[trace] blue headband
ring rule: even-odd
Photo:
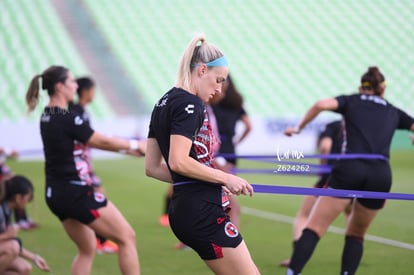
[[[225,56],[222,56],[218,58],[211,61],[207,63],[205,63],[207,67],[228,67],[228,62]],[[195,67],[201,65],[199,64],[191,64],[191,67]]]

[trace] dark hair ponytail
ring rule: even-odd
[[[8,201],[14,198],[18,194],[22,195],[33,194],[34,190],[34,188],[32,182],[27,178],[23,176],[19,175],[16,175],[11,178],[2,182],[1,190],[0,193],[1,201],[6,200],[4,201]]]
[[[372,89],[376,95],[382,95],[385,89],[385,79],[384,75],[380,72],[379,68],[375,66],[371,66],[373,67],[369,67],[367,72],[361,77],[361,85],[362,89]]]
[[[47,90],[49,96],[54,95],[54,90],[55,84],[59,83],[59,82],[63,83],[67,80],[69,70],[62,66],[52,66],[47,69],[40,75],[34,76],[31,81],[28,89],[26,95],[26,103],[28,107],[29,112],[33,111],[37,105],[39,97],[39,81],[42,77],[42,89]]]
[[[89,77],[83,77],[76,79],[76,81],[78,85],[77,93],[79,97],[81,97],[84,91],[93,88],[95,85],[94,81]]]
[[[243,98],[236,88],[236,87],[232,79],[229,75],[226,81],[228,86],[225,92],[224,90],[224,96],[220,102],[217,104],[225,108],[231,109],[237,111],[241,110],[243,107]]]

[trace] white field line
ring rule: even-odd
[[[294,220],[294,218],[287,216],[271,212],[256,209],[247,207],[242,207],[242,213],[245,214],[269,220],[275,221],[292,224]],[[410,250],[414,250],[414,244],[406,243],[390,239],[388,239],[372,235],[366,234],[364,239],[367,240],[396,247]],[[339,234],[344,234],[345,230],[341,228],[333,226],[330,226],[328,230],[329,232]]]

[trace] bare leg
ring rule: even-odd
[[[303,229],[307,226],[308,218],[313,206],[316,201],[317,197],[313,196],[305,196],[301,205],[301,206],[298,211],[293,224],[293,229],[292,233],[293,237],[293,244],[295,244],[302,234]],[[280,267],[288,267],[290,263],[290,259],[282,260],[279,264]]]
[[[379,211],[366,208],[357,201],[354,201],[353,208],[351,214],[349,217],[347,226],[346,231],[345,242],[342,255],[341,274],[355,274],[358,267],[363,254],[363,242],[365,234],[369,226]]]
[[[99,209],[98,210],[100,217],[91,223],[90,227],[95,230],[98,234],[102,235],[114,241],[118,244],[119,248],[118,258],[119,264],[122,274],[127,275],[136,275],[140,274],[140,270],[137,250],[136,245],[135,232],[118,209],[109,201],[108,202],[107,206]]]
[[[78,249],[78,255],[74,259],[72,265],[72,275],[79,275],[90,274],[92,267],[93,261],[95,254],[95,236],[93,230],[87,226],[76,220],[72,219],[68,219],[63,222],[64,228],[69,237],[74,241]]]
[[[223,248],[223,258],[218,259],[214,260],[205,260],[205,262],[210,269],[217,275],[235,275],[233,274],[242,275],[256,275],[260,274],[260,273],[253,261],[248,250],[246,245],[244,241],[237,247],[235,248]]]
[[[333,221],[346,207],[349,203],[349,199],[330,197],[318,197],[318,198],[310,214],[308,223],[300,238],[296,243],[287,274],[299,274],[312,255],[320,238],[324,235],[329,226]]]
[[[308,220],[309,215],[316,201],[317,197],[313,196],[305,196],[300,208],[297,213],[293,226],[293,238],[295,241],[299,239],[301,235],[304,228],[306,227]]]
[[[20,247],[17,241],[13,240],[5,240],[0,242],[0,274],[3,274],[15,260],[16,259],[18,258]]]
[[[330,225],[341,212],[346,208],[349,203],[349,199],[338,198],[332,197],[318,197],[318,198],[310,214],[308,224],[306,227],[314,231],[319,237],[323,236]]]

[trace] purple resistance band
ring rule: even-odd
[[[388,160],[388,158],[382,155],[378,154],[314,154],[312,155],[308,155],[298,156],[297,159],[313,158],[334,159],[375,159]],[[277,160],[277,156],[275,155],[245,155],[225,154],[218,154],[214,157],[222,157],[230,159],[248,159],[252,160],[263,159],[272,159]]]
[[[279,194],[302,195],[325,196],[352,198],[377,199],[409,200],[414,200],[414,194],[394,193],[381,192],[361,191],[351,190],[335,189],[313,188],[298,187],[282,186],[266,185],[258,184],[252,184],[253,188],[256,193]]]
[[[381,199],[408,200],[414,200],[414,194],[378,192],[351,190],[333,189],[310,188],[300,187],[280,186],[256,184],[252,184],[253,188],[256,193],[277,194],[303,195],[326,196],[350,198]],[[329,173],[331,168],[329,166],[323,165],[313,164],[313,167],[319,171],[281,171],[280,173],[276,173],[274,169],[235,169],[235,172],[244,173],[255,173],[289,174],[301,174],[306,175],[322,173]],[[389,160],[385,156],[376,154],[316,154],[302,157],[304,158],[345,159],[368,159]],[[241,158],[269,162],[268,159],[276,159],[271,161],[274,162],[282,164],[280,165],[293,164],[301,165],[305,163],[285,162],[283,161],[277,162],[277,156],[242,155],[226,154],[220,154],[220,156],[232,159]]]

